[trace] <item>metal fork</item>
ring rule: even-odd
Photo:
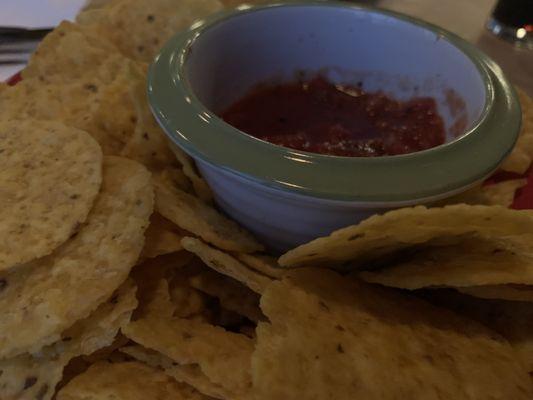
[[[4,65],[25,64],[28,60],[31,54],[35,49],[42,38],[51,31],[51,28],[37,29],[30,29],[14,27],[0,27],[0,66]]]

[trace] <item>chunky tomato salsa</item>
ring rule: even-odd
[[[226,122],[248,134],[271,143],[298,150],[336,156],[364,157],[405,154],[435,147],[445,142],[445,130],[443,120],[437,111],[437,104],[433,98],[423,97],[413,98],[407,101],[399,101],[380,92],[370,93],[363,91],[359,85],[336,85],[321,76],[305,81],[272,85],[260,85],[224,111],[221,116]]]

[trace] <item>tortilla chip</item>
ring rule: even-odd
[[[203,322],[179,318],[165,319],[150,315],[145,318],[134,321],[123,329],[123,333],[132,340],[146,347],[157,351],[172,359],[179,364],[198,364],[205,375],[213,382],[238,395],[248,392],[251,384],[250,371],[250,360],[253,349],[253,341],[242,334],[228,332],[221,328]]]
[[[254,322],[265,319],[259,307],[259,295],[240,283],[228,277],[209,270],[206,270],[190,278],[189,282],[191,286],[211,296],[215,297],[219,300],[222,307],[245,317]]]
[[[219,399],[232,399],[239,400],[233,393],[229,392],[221,386],[210,381],[201,370],[197,364],[180,365],[169,358],[155,351],[139,346],[128,346],[121,349],[121,351],[128,355],[153,367],[162,368],[166,374],[181,382],[191,385],[198,391],[208,396]]]
[[[533,303],[527,302],[481,299],[462,294],[452,290],[427,290],[419,292],[424,298],[441,307],[445,307],[450,309],[457,313],[477,321],[483,324],[506,338],[515,350],[531,375],[533,375]]]
[[[86,317],[125,280],[136,261],[143,245],[144,233],[153,205],[153,192],[150,182],[150,176],[146,169],[136,162],[116,157],[105,157],[102,188],[86,223],[77,235],[48,256],[26,264],[22,267],[0,274],[0,327],[0,358],[10,357],[25,352],[33,353],[58,340],[61,332],[78,320]]]
[[[139,286],[138,296],[140,304],[134,315],[134,319],[143,318],[150,315],[187,318],[200,315],[205,311],[207,301],[206,297],[188,284],[189,277],[198,273],[200,266],[197,266],[192,254],[187,252],[181,252],[155,258],[135,267],[131,274]]]
[[[120,362],[126,361],[126,356],[117,350],[123,347],[129,343],[129,339],[120,333],[119,333],[111,344],[96,351],[88,355],[80,356],[90,365],[100,361],[104,361],[115,362],[116,360],[120,360]],[[118,354],[120,354],[122,358],[118,357]],[[131,279],[128,280],[133,282]]]
[[[26,79],[16,85],[4,91],[0,97],[0,115],[5,119],[29,118],[60,121],[69,126],[84,130],[91,134],[100,144],[105,155],[118,155],[134,133],[137,117],[130,92],[130,87],[138,74],[134,71],[139,68],[137,64],[124,58],[120,64],[120,69],[113,77],[112,81],[103,83],[96,72],[88,73],[79,79],[52,83],[43,83],[38,78]],[[107,70],[108,66],[104,61],[98,68]]]
[[[107,134],[110,135],[120,142],[122,151],[112,154],[114,155],[124,156],[139,162],[144,165],[146,160],[138,158],[127,156],[123,154],[123,150],[132,139],[137,125],[138,114],[131,91],[134,84],[138,82],[140,72],[135,64],[131,63],[126,63],[122,71],[114,81],[101,87],[100,103],[95,115],[96,120],[99,122]]]
[[[135,313],[135,318],[146,314],[146,307],[157,297],[160,290],[160,280],[170,280],[175,270],[183,268],[190,263],[193,257],[189,252],[185,252],[174,253],[146,260],[142,264],[135,266],[131,272],[131,276],[135,281],[138,287],[138,292],[139,306]]]
[[[515,195],[517,190],[523,187],[527,184],[527,179],[515,179],[485,186],[483,189],[484,194],[488,200],[486,204],[491,205],[501,205],[505,207],[511,207],[514,201]]]
[[[175,186],[181,190],[193,195],[195,194],[194,189],[191,182],[187,176],[183,172],[182,168],[178,168],[173,166],[168,166],[157,173],[157,179],[166,185]]]
[[[522,126],[519,138],[511,154],[501,166],[503,170],[522,174],[526,172],[530,165],[533,158],[533,101],[523,89],[516,88],[522,108]]]
[[[99,191],[102,180],[102,153],[98,144],[85,132],[58,123],[30,120],[0,122],[0,205],[0,271],[47,255],[77,232],[86,219]]]
[[[121,52],[130,58],[147,62],[151,62],[161,48],[170,37],[189,26],[195,21],[221,9],[221,4],[216,0],[153,0],[148,3],[144,0],[124,0],[113,2],[101,8],[81,13],[76,20],[81,24],[89,27],[102,36],[109,40],[119,48]]]
[[[379,283],[383,285],[407,289],[416,289],[428,287],[466,287],[509,284],[533,284],[533,255],[530,250],[533,234],[517,236],[509,236],[499,241],[490,241],[479,239],[464,239],[458,244],[451,246],[429,248],[421,250],[409,259],[379,270],[360,273],[360,277],[368,282]]]
[[[390,211],[382,215],[375,215],[357,225],[341,229],[326,237],[317,239],[291,250],[279,258],[280,266],[318,266],[331,267],[336,266],[350,268],[364,267],[373,261],[413,247],[445,245],[471,237],[478,237],[495,241],[505,241],[508,236],[516,236],[533,232],[533,214],[529,211],[510,210],[499,206],[484,206],[453,205],[440,208],[428,208],[421,206]]]
[[[37,49],[33,54],[28,64],[22,71],[22,79],[36,78],[41,82],[62,82],[81,78],[89,72],[96,73],[99,79],[104,82],[109,81],[120,69],[120,65],[124,57],[117,54],[117,48],[101,38],[83,30],[80,26],[65,20],[42,40]],[[104,69],[99,68],[104,61],[108,66]]]
[[[200,240],[186,236],[182,241],[182,245],[186,250],[195,254],[209,267],[222,274],[230,277],[242,283],[257,293],[262,293],[265,288],[273,280],[249,268],[230,255],[207,245]]]
[[[498,299],[512,301],[533,302],[533,286],[525,285],[507,284],[509,285],[494,285],[478,286],[457,288],[458,291],[475,297],[487,299]]]
[[[158,283],[158,284],[154,292],[153,296],[150,300],[145,306],[144,311],[147,315],[155,315],[159,317],[166,318],[170,318],[174,315],[175,308],[171,300],[171,297],[169,292],[168,281],[162,278]]]
[[[119,329],[129,321],[133,310],[137,304],[135,297],[135,285],[129,280],[107,301],[101,305],[87,318],[78,322],[62,334],[61,339],[57,342],[45,347],[36,355],[23,354],[13,358],[0,360],[0,398],[7,400],[13,399],[22,400],[48,400],[52,398],[57,383],[61,380],[64,368],[70,360],[79,355],[88,355],[101,348],[111,344]]]
[[[34,78],[24,80],[16,85],[5,90],[0,97],[0,115],[3,120],[10,119],[27,118],[58,121],[70,126],[86,131],[98,141],[104,154],[110,154],[120,149],[121,144],[117,139],[109,137],[95,117],[97,111],[99,99],[98,92],[94,92],[99,88],[94,79],[85,79],[73,82],[50,85],[43,84]]]
[[[182,250],[181,239],[189,234],[156,212],[150,217],[150,224],[145,233],[145,244],[141,255],[141,259],[152,258],[162,255],[178,252]]]
[[[242,262],[252,269],[264,275],[273,279],[279,279],[285,274],[286,270],[280,267],[275,257],[260,254],[256,254],[236,253],[235,256],[238,260]]]
[[[61,381],[56,386],[56,391],[58,391],[71,381],[74,377],[83,373],[93,364],[103,361],[113,363],[131,361],[132,358],[117,350],[128,344],[129,339],[119,333],[111,344],[100,349],[88,355],[75,357],[67,364],[63,370],[63,375]]]
[[[156,210],[163,216],[177,225],[181,228],[194,234],[222,249],[231,251],[244,252],[251,252],[263,250],[263,246],[258,243],[251,235],[233,221],[225,217],[214,209],[197,198],[181,190],[174,186],[171,186],[157,177],[154,177],[154,184],[156,191]]]
[[[184,275],[183,279],[170,278],[163,278],[158,281],[149,294],[144,296],[143,302],[136,313],[136,318],[151,316],[157,316],[163,318],[170,318],[174,317],[187,318],[202,314],[206,307],[207,303],[207,299],[194,289],[187,284],[187,279]],[[174,276],[179,275],[179,272],[175,271]]]
[[[185,176],[189,178],[193,186],[195,194],[202,200],[207,203],[211,203],[213,199],[213,194],[210,188],[204,179],[200,175],[197,171],[196,167],[193,160],[184,152],[180,149],[173,145],[172,150],[174,154],[182,166],[182,170]]]
[[[92,366],[83,374],[75,378],[58,393],[57,400],[146,400],[150,399],[157,400],[178,400],[182,399],[193,400],[208,399],[187,385],[178,383],[158,369],[136,362],[129,362],[114,364],[100,362]]]
[[[329,399],[449,399],[530,399],[533,392],[531,380],[509,344],[499,336],[480,325],[417,299],[366,285],[340,276],[332,271],[302,269],[292,272],[281,281],[275,281],[266,290],[261,300],[261,307],[272,323],[260,323],[257,329],[257,345],[252,362],[254,392],[257,398],[283,400],[314,398]]]
[[[140,68],[130,68],[129,73],[128,95],[127,104],[132,104],[132,109],[135,113],[135,125],[132,131],[133,133],[130,138],[126,141],[126,145],[120,155],[136,160],[147,166],[152,170],[157,170],[177,162],[168,145],[168,140],[165,134],[155,120],[150,110],[146,94],[146,71]],[[110,114],[106,119],[112,119],[112,114],[117,111],[111,108],[107,108]]]
[[[170,286],[169,288],[171,301],[174,307],[174,311],[173,316],[183,318],[191,318],[205,315],[209,304],[209,299],[202,293],[189,285],[189,277],[197,272],[189,270],[185,271],[179,271],[170,282]]]

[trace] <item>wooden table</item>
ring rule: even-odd
[[[440,26],[457,34],[475,44],[498,63],[512,82],[516,85],[526,90],[533,97],[533,50],[517,48],[510,43],[496,37],[485,29],[485,24],[496,1],[492,0],[378,0],[372,3],[378,6],[418,17]]]

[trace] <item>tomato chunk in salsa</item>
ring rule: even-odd
[[[436,100],[428,97],[418,97],[405,101],[399,101],[380,92],[370,93],[363,91],[359,85],[335,85],[321,75],[306,81],[273,85],[261,85],[254,89],[219,115],[228,123],[248,134],[271,143],[298,150],[336,156],[363,157],[406,154],[435,147],[445,142],[445,130],[443,120],[437,111]]]

